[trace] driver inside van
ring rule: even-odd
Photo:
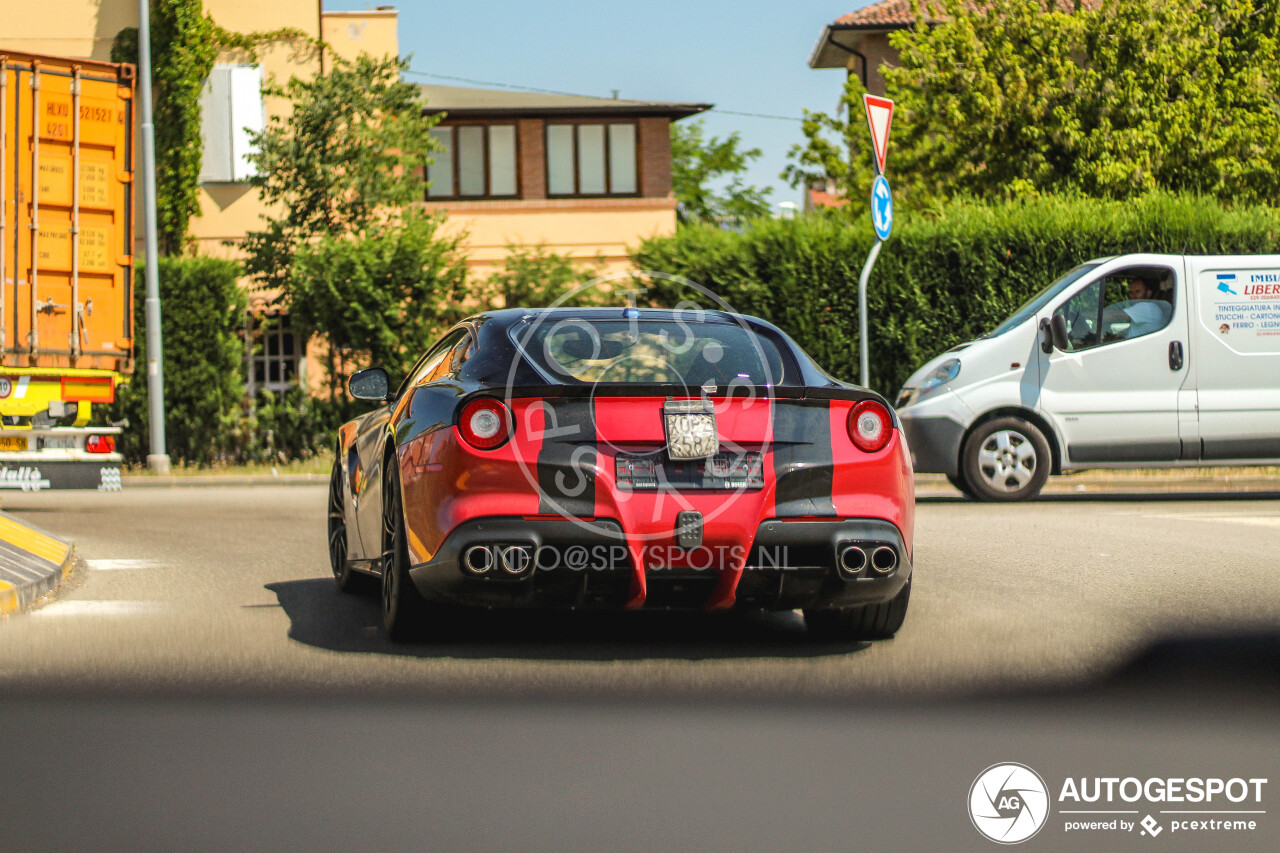
[[[1123,339],[1132,339],[1157,331],[1167,325],[1172,315],[1172,306],[1167,300],[1160,297],[1154,284],[1142,278],[1134,277],[1128,281],[1129,299],[1106,306],[1103,313],[1104,329],[1114,324],[1128,322],[1128,329],[1123,335]]]

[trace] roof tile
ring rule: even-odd
[[[845,15],[833,22],[832,27],[878,28],[894,29],[911,26],[916,22],[917,0],[882,0]],[[941,4],[930,0],[925,0],[931,22],[942,18]],[[1069,12],[1075,8],[1075,0],[1051,0],[1060,11]],[[1095,9],[1101,6],[1101,0],[1083,0],[1082,5],[1088,9]],[[974,3],[965,3],[970,8],[978,8],[980,4]]]

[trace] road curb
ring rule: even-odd
[[[1212,494],[1238,493],[1242,495],[1258,493],[1280,493],[1280,476],[1228,476],[1196,477],[1170,472],[1139,476],[1119,476],[1097,473],[1050,477],[1041,494],[1045,496],[1130,494],[1135,495]],[[941,475],[915,475],[915,486],[917,497],[950,497],[962,495]]]
[[[0,510],[0,616],[20,611],[36,599],[56,588],[71,571],[74,550],[71,544]]]
[[[145,488],[216,487],[257,486],[298,486],[328,484],[329,475],[319,474],[252,475],[216,475],[157,476],[153,475],[126,475],[122,477],[122,485],[124,489]]]

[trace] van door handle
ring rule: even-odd
[[[1183,366],[1184,360],[1182,343],[1179,341],[1172,341],[1169,346],[1168,356],[1169,358],[1169,366],[1171,370],[1176,371],[1180,370]]]

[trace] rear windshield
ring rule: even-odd
[[[566,384],[623,383],[648,384],[680,384],[694,389],[710,383],[723,388],[734,384],[783,385],[783,361],[776,345],[771,340],[737,325],[676,320],[602,320],[571,318],[555,321],[545,320],[534,328],[513,330],[529,359],[553,381]]]

